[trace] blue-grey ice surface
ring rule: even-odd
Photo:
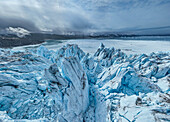
[[[0,49],[0,120],[5,121],[42,121],[46,122],[50,121],[67,122],[139,122],[170,121],[170,90],[169,86],[170,80],[170,53],[166,52],[162,52],[147,54],[139,54],[127,55],[119,49],[111,48],[107,48],[102,44],[93,55],[84,52],[76,44],[68,44],[55,51],[49,50],[43,46],[41,46],[36,49],[31,49],[23,51],[17,51],[6,49]]]

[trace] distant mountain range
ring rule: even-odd
[[[21,28],[14,28],[10,27],[5,30],[6,31],[1,31],[0,36],[0,48],[8,48],[17,46],[30,45],[39,44],[44,42],[47,40],[58,40],[77,39],[87,39],[96,38],[101,39],[99,38],[111,39],[125,37],[130,37],[149,36],[170,36],[170,31],[167,31],[169,30],[170,30],[170,26],[167,26],[163,27],[152,28],[134,29],[128,29],[123,31],[119,30],[119,32],[102,32],[84,33],[86,34],[79,32],[67,32],[63,34],[45,33],[47,32],[36,33],[32,33],[25,29]],[[160,32],[161,29],[165,30],[166,28],[167,30],[166,32],[159,33],[156,33],[156,30],[160,30],[158,31]],[[155,33],[150,33],[149,34],[150,30],[153,32],[154,29],[155,31]]]

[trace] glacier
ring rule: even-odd
[[[143,121],[147,122],[156,121],[170,121],[170,90],[169,86],[170,80],[170,53],[166,52],[154,52],[150,54],[139,54],[127,55],[119,49],[104,47],[106,46],[102,43],[94,54],[86,53],[75,44],[68,44],[64,46],[56,51],[50,50],[43,46],[41,46],[35,49],[27,49],[23,51],[19,51],[8,49],[0,49],[0,121],[42,121],[46,122],[50,121],[67,122],[139,122]]]

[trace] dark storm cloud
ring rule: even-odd
[[[97,31],[112,31],[121,30],[125,28],[139,29],[142,28],[151,28],[165,26],[170,26],[170,0],[0,0],[0,27],[13,26],[17,26],[24,27],[28,29],[33,31],[38,29],[44,31],[55,31],[57,32],[74,31],[90,32]]]
[[[35,25],[33,22],[23,19],[19,18],[11,18],[3,17],[5,18],[0,17],[0,28],[4,29],[8,27],[21,27],[33,32],[39,32],[40,31]]]

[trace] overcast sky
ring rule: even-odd
[[[127,31],[146,28],[165,27],[170,26],[170,0],[0,0],[0,28],[5,28],[9,26],[15,27],[19,26],[34,31],[39,31],[37,30],[46,31],[53,31],[57,32],[68,31],[80,31],[84,32],[99,31],[116,31],[125,30]]]

